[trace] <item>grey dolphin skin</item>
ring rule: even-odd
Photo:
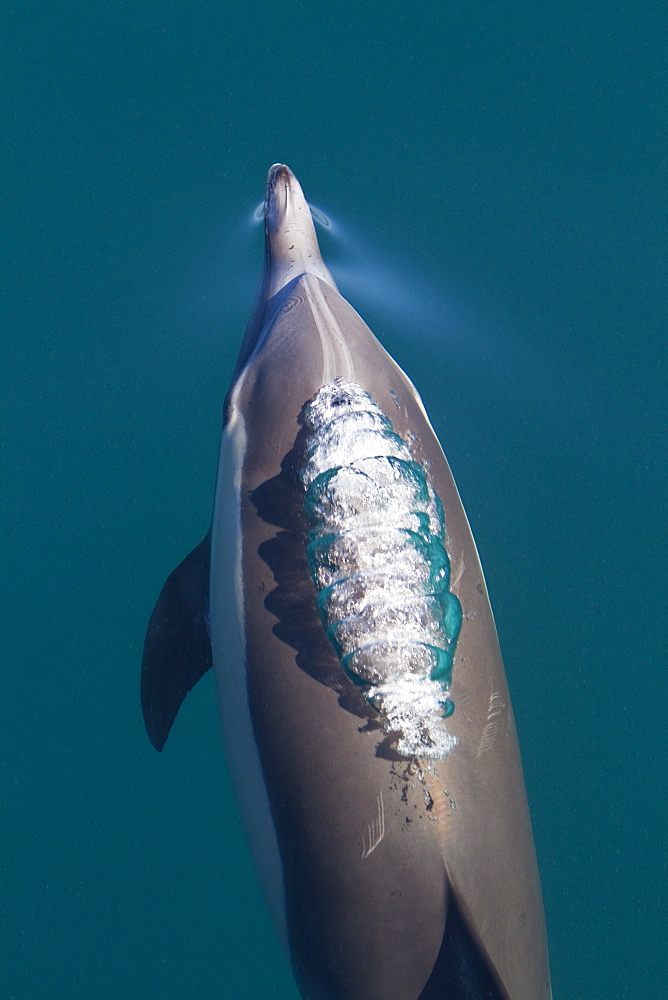
[[[153,611],[145,642],[140,690],[149,739],[161,751],[184,696],[213,665],[225,746],[240,810],[262,888],[304,1000],[547,1000],[551,997],[543,906],[515,727],[496,631],[477,550],[449,467],[414,386],[340,294],[322,259],[308,205],[293,172],[278,163],[268,173],[265,208],[266,254],[264,270],[226,403],[212,524],[205,539],[168,578]]]

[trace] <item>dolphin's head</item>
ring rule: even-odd
[[[266,248],[265,269],[260,287],[264,292],[265,300],[270,298],[295,278],[305,273],[313,274],[335,288],[335,282],[322,259],[310,209],[298,180],[288,166],[276,163],[269,170],[267,178],[264,213],[265,217]]]
[[[275,314],[281,293],[286,287],[303,274],[313,274],[337,291],[337,286],[322,258],[310,209],[298,180],[288,166],[276,163],[268,170],[264,208],[265,230],[265,261],[252,312],[241,346],[233,378],[233,382],[255,349],[267,324]]]

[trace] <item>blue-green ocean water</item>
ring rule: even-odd
[[[5,199],[2,242],[3,500],[2,762],[0,999],[76,998],[297,1000],[257,887],[225,772],[210,676],[189,696],[163,754],[156,754],[145,737],[137,695],[144,628],[164,577],[206,532],[214,483],[222,404],[262,263],[262,232],[248,221],[262,196],[266,168],[279,159],[294,168],[309,198],[337,222],[324,247],[346,294],[419,387],[458,481],[485,566],[517,718],[546,906],[555,1000],[668,997],[665,951],[666,632],[665,627],[665,235],[663,14],[659,4],[379,3],[226,5],[203,0],[9,3],[3,9]]]

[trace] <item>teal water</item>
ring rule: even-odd
[[[190,695],[161,756],[148,743],[139,711],[138,678],[144,628],[163,579],[206,531],[214,482],[222,404],[260,270],[262,234],[250,224],[270,164],[280,159],[294,168],[309,198],[336,222],[326,244],[345,292],[419,387],[459,484],[487,574],[517,718],[546,906],[555,1000],[643,999],[666,996],[665,923],[666,641],[665,618],[665,332],[664,25],[660,5],[505,4],[225,5],[209,2],[9,3],[3,17],[5,191],[2,264],[3,449],[2,846],[0,997],[21,1000],[73,998],[298,1000],[268,921],[237,819],[220,745],[211,678]]]

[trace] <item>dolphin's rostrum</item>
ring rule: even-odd
[[[211,531],[167,580],[148,625],[142,669],[142,706],[149,738],[161,750],[184,697],[210,666],[214,667],[223,734],[238,802],[262,887],[302,996],[307,1000],[545,1000],[551,997],[542,901],[514,722],[491,609],[477,552],[452,475],[415,388],[340,293],[322,259],[308,206],[293,172],[280,163],[269,170],[265,207],[266,255],[264,270],[227,399]]]

